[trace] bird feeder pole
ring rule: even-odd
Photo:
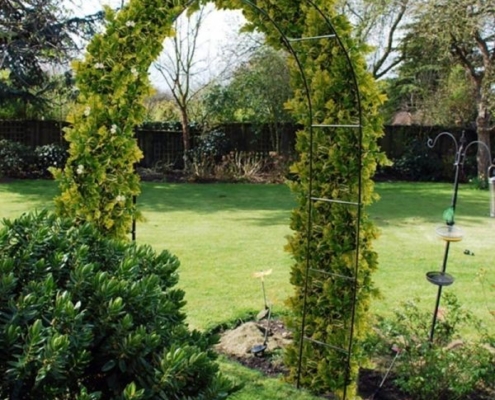
[[[428,341],[433,342],[435,328],[437,320],[443,286],[451,285],[454,281],[453,277],[446,273],[449,251],[451,242],[462,240],[462,230],[455,228],[455,213],[457,201],[459,185],[459,175],[461,167],[463,167],[467,150],[471,145],[476,144],[484,146],[491,160],[490,150],[485,143],[478,141],[473,141],[466,145],[466,139],[463,131],[459,145],[455,137],[451,133],[443,132],[436,136],[434,140],[429,139],[427,144],[429,148],[433,148],[440,137],[445,135],[451,138],[454,142],[456,150],[456,154],[454,166],[455,170],[453,193],[451,205],[444,213],[444,218],[447,226],[437,228],[437,233],[446,243],[441,272],[436,271],[428,272],[426,275],[428,281],[438,286],[437,296],[432,319],[432,324]],[[495,166],[493,164],[487,169],[487,178],[490,172]]]

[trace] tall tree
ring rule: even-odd
[[[203,86],[195,81],[202,71],[198,67],[199,61],[197,57],[197,53],[201,28],[208,14],[204,5],[196,12],[189,13],[183,18],[178,18],[174,25],[175,35],[169,40],[171,50],[167,51],[167,47],[162,57],[154,65],[163,78],[165,83],[170,90],[180,113],[182,129],[182,136],[184,151],[184,169],[188,170],[188,158],[187,153],[191,147],[191,142],[189,112],[189,106],[192,100]]]
[[[465,70],[466,78],[471,81],[474,93],[474,101],[476,105],[476,126],[479,141],[483,143],[490,149],[491,143],[491,136],[495,130],[492,117],[495,94],[493,88],[495,81],[495,8],[492,0],[425,0],[417,3],[415,10],[416,18],[413,24],[409,28],[415,40],[423,40],[431,44],[437,53],[442,53],[449,57],[451,61],[461,66]],[[489,157],[483,146],[479,146],[477,158],[478,164],[478,174],[480,178],[486,178],[488,168],[491,164]]]
[[[230,29],[223,33],[232,36],[227,43],[215,43],[222,50],[211,54],[203,50],[208,47],[209,34],[207,30],[214,13],[218,13],[213,4],[207,4],[200,6],[196,4],[181,15],[174,23],[174,36],[165,42],[165,49],[161,56],[154,64],[172,95],[179,112],[182,126],[185,170],[188,168],[187,152],[191,147],[190,122],[207,122],[207,117],[201,110],[201,95],[205,89],[217,84],[222,81],[228,80],[232,71],[246,59],[253,50],[253,43],[256,39],[256,35],[239,34],[240,21],[230,14]]]
[[[417,35],[414,31],[409,31],[403,38],[400,48],[402,61],[397,70],[397,76],[385,80],[388,99],[384,109],[387,119],[391,119],[397,111],[406,111],[414,115],[415,122],[436,124],[436,121],[425,121],[422,117],[441,86],[441,82],[449,75],[452,65],[449,55],[445,52],[438,52],[434,44]]]
[[[0,104],[17,102],[24,105],[35,104],[41,108],[45,104],[46,95],[52,87],[47,70],[47,65],[66,65],[68,60],[74,55],[78,47],[73,35],[92,35],[94,27],[94,23],[102,18],[101,13],[86,17],[70,17],[66,11],[59,5],[57,0],[0,0],[0,69],[9,71],[9,82],[0,81]]]

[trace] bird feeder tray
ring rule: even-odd
[[[456,242],[461,240],[463,236],[463,234],[462,230],[452,225],[451,226],[447,225],[445,226],[441,226],[436,229],[436,232],[438,236],[442,239],[446,241],[452,242]]]
[[[451,285],[454,281],[454,278],[449,274],[442,272],[436,271],[432,271],[434,272],[430,272],[426,273],[426,277],[429,282],[434,284],[438,286],[447,286]]]

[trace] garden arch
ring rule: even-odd
[[[296,293],[290,302],[294,311],[295,345],[288,353],[291,377],[300,385],[320,390],[332,390],[345,399],[357,374],[356,339],[365,328],[362,318],[368,309],[367,303],[372,291],[371,273],[376,267],[376,257],[369,242],[376,235],[361,208],[373,198],[371,178],[380,155],[375,141],[381,134],[381,121],[376,112],[381,98],[365,68],[361,47],[350,39],[350,27],[345,17],[335,15],[333,2],[326,0],[215,0],[217,7],[242,9],[251,26],[265,33],[269,45],[286,48],[292,55],[291,70],[294,99],[288,104],[296,120],[305,127],[298,134],[299,161],[293,166],[298,178],[292,185],[301,206],[293,214],[291,225],[295,233],[288,246],[296,261],[291,280],[296,287]],[[107,9],[107,29],[89,44],[85,60],[75,64],[77,86],[80,92],[78,104],[71,117],[73,125],[65,135],[70,144],[70,156],[65,169],[54,172],[63,193],[55,200],[58,212],[76,219],[93,222],[108,235],[124,238],[137,211],[131,199],[139,193],[139,183],[132,167],[142,156],[133,135],[133,129],[144,117],[143,99],[149,93],[148,68],[161,51],[163,39],[172,34],[171,24],[186,8],[205,4],[206,0],[132,0],[117,13]],[[322,358],[323,365],[312,362]]]

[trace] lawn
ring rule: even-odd
[[[295,204],[289,189],[284,185],[217,184],[178,184],[144,183],[139,203],[145,219],[137,225],[137,242],[151,245],[157,250],[168,250],[180,258],[180,286],[185,289],[188,302],[187,309],[190,325],[202,329],[209,329],[217,325],[258,311],[264,305],[260,282],[252,276],[258,270],[273,269],[266,282],[266,290],[275,312],[284,312],[284,301],[292,290],[288,282],[291,258],[284,250],[287,235],[291,233],[289,228],[290,210]],[[381,231],[380,237],[374,244],[379,255],[380,267],[376,275],[376,282],[382,293],[382,298],[375,301],[373,308],[377,313],[390,313],[399,302],[418,297],[433,308],[436,288],[426,281],[424,273],[441,269],[445,245],[435,235],[435,228],[443,224],[442,212],[451,203],[452,185],[433,183],[394,183],[377,183],[377,191],[381,198],[367,210]],[[461,185],[458,198],[456,224],[464,230],[463,240],[450,246],[447,270],[456,279],[455,284],[445,289],[455,293],[474,314],[490,322],[487,308],[495,295],[486,298],[477,277],[479,270],[485,267],[495,282],[495,268],[491,251],[495,228],[495,219],[489,217],[489,193]],[[52,199],[57,193],[56,183],[50,181],[15,181],[0,184],[1,218],[13,218],[25,211],[46,207],[53,208]],[[467,249],[475,256],[463,254]]]
[[[223,323],[249,317],[264,307],[260,281],[253,277],[253,272],[272,268],[273,272],[266,280],[266,291],[275,313],[284,313],[284,301],[291,292],[289,281],[290,256],[283,250],[289,230],[290,211],[295,204],[291,194],[286,185],[218,184],[178,184],[144,183],[138,202],[145,219],[136,226],[138,243],[149,244],[157,250],[167,249],[181,260],[180,285],[186,292],[188,318],[191,326],[202,329],[209,329]],[[366,210],[382,232],[380,237],[374,244],[381,263],[375,279],[383,296],[372,305],[373,313],[389,314],[403,301],[419,297],[426,308],[433,310],[436,288],[425,280],[425,272],[441,269],[445,246],[435,235],[435,228],[443,224],[442,213],[451,203],[452,185],[433,183],[395,183],[378,183],[376,188],[381,199]],[[489,193],[461,185],[458,198],[456,223],[464,232],[463,241],[451,245],[447,271],[455,277],[455,283],[445,289],[456,294],[465,307],[488,324],[493,333],[495,329],[495,321],[488,311],[494,309],[495,291],[485,292],[477,277],[481,268],[487,269],[491,282],[495,284],[495,268],[492,254],[495,218],[489,218]],[[57,192],[56,183],[49,181],[14,181],[0,184],[1,217],[13,218],[25,211],[46,207],[53,208],[52,201]],[[221,368],[252,383],[237,395],[237,399],[262,398],[255,392],[274,383],[247,370],[232,367],[231,363],[223,362]],[[280,397],[269,396],[264,398],[295,398],[289,386],[273,389]],[[301,392],[301,399],[311,398]],[[463,254],[467,250],[475,256]]]

